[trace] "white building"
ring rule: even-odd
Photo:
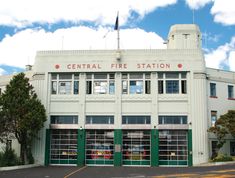
[[[28,71],[31,75],[31,81],[39,97],[46,108],[48,117],[43,130],[39,133],[41,140],[35,140],[33,151],[36,162],[43,164],[112,165],[117,166],[127,165],[158,166],[183,166],[191,166],[207,162],[213,150],[212,145],[216,139],[207,132],[215,118],[225,113],[230,109],[235,109],[234,89],[235,83],[235,73],[213,69],[206,68],[203,54],[201,48],[201,34],[197,25],[173,25],[168,36],[167,49],[163,50],[100,50],[48,51],[38,51],[32,71]],[[235,141],[228,140],[223,151],[228,153],[234,154]]]

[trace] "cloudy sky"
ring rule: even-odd
[[[2,0],[0,8],[0,75],[6,75],[14,72],[23,71],[27,64],[33,65],[36,51],[41,50],[57,50],[102,49],[116,49],[116,33],[113,29],[118,10],[119,12],[120,32],[121,40],[120,45],[122,49],[153,49],[166,48],[163,42],[167,37],[170,26],[174,24],[189,24],[194,22],[199,26],[203,36],[202,42],[206,63],[208,67],[217,68],[228,70],[235,71],[235,0],[84,0],[10,0],[4,1]]]

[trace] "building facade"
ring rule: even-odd
[[[35,160],[39,163],[47,165],[61,164],[90,165],[133,166],[191,166],[207,162],[214,148],[212,145],[217,141],[212,135],[208,134],[207,130],[218,116],[225,113],[230,109],[235,109],[234,91],[235,81],[235,73],[206,68],[201,46],[201,34],[197,25],[173,25],[170,30],[167,43],[167,49],[161,50],[107,50],[41,51],[37,52],[35,63],[32,70],[27,72],[38,95],[46,109],[48,118],[39,134],[40,140],[35,140],[33,147],[33,153]],[[234,141],[230,140],[224,148],[225,152],[234,147]],[[228,90],[228,95],[223,91]]]

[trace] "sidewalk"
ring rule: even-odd
[[[29,168],[38,167],[42,165],[36,164],[30,164],[28,165],[22,165],[14,166],[4,167],[0,167],[0,171],[2,171],[15,170]]]
[[[235,161],[228,161],[224,162],[213,162],[203,163],[198,165],[194,165],[193,167],[197,167],[210,166],[215,166],[224,165],[235,164]]]

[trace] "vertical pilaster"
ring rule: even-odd
[[[44,165],[47,166],[49,165],[50,157],[50,129],[46,129],[46,133],[45,148],[45,154]]]
[[[159,153],[158,155],[159,149],[159,133],[157,129],[152,129],[151,132],[151,164],[152,168],[154,166],[158,166],[159,164]]]
[[[85,131],[84,129],[80,129],[78,130],[77,145],[77,166],[81,166],[85,165]]]
[[[115,130],[114,131],[114,166],[121,166],[122,164],[122,131],[121,129],[117,129]]]
[[[121,74],[119,71],[117,74],[116,72],[115,81],[115,118],[114,122],[116,130],[117,129],[121,129],[122,121],[122,100],[121,102],[122,98],[122,86],[121,88],[122,84]]]
[[[208,152],[208,131],[207,133],[208,125],[208,114],[207,109],[208,107],[207,98],[208,100],[207,91],[206,75],[205,71],[201,71],[203,72],[194,72],[191,79],[191,110],[191,121],[190,126],[192,130],[192,136],[193,158],[193,164],[199,164],[203,163],[208,162],[209,155]]]

